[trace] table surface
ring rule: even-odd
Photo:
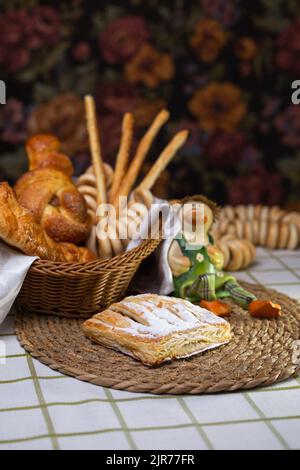
[[[35,360],[22,349],[13,332],[14,315],[13,310],[0,329],[0,449],[98,449],[125,450],[142,449],[165,450],[188,449],[300,449],[300,377],[294,378],[270,387],[240,392],[193,396],[160,396],[113,390],[82,382],[60,374]],[[236,274],[239,279],[266,285],[300,300],[300,251],[268,251],[258,247],[257,261],[250,269]]]

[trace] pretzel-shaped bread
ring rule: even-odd
[[[31,171],[25,172],[17,182],[14,189],[21,205],[29,210],[35,219],[56,242],[70,242],[78,244],[87,238],[91,225],[91,221],[84,198],[73,183],[70,177],[73,171],[72,163],[67,156],[58,152],[59,142],[55,137],[46,135],[38,135],[29,139],[26,145]]]

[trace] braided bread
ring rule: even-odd
[[[88,214],[85,200],[72,182],[71,177],[74,168],[68,156],[58,152],[60,143],[56,137],[49,135],[36,135],[28,140],[26,144],[30,170],[21,176],[14,187],[18,201],[24,207],[30,211],[34,218],[56,242],[70,242],[78,244],[85,240],[89,233],[91,225],[91,218]]]
[[[86,204],[83,197],[72,182],[70,178],[60,171],[50,168],[41,168],[25,173],[17,182],[14,189],[20,204],[31,212],[36,222],[38,222],[55,241],[71,242],[77,244],[85,240],[89,233],[91,225],[91,219],[87,212]]]
[[[29,170],[31,171],[40,168],[52,168],[61,171],[65,174],[70,177],[73,175],[73,166],[71,161],[68,156],[59,152],[60,144],[59,140],[55,136],[42,134],[40,135],[36,135],[28,139],[26,143],[26,150],[29,162]]]
[[[78,179],[76,185],[78,190],[83,196],[87,204],[88,212],[92,218],[94,223],[96,222],[97,201],[97,197],[96,178],[93,166],[90,166]],[[108,164],[104,162],[103,166],[105,174],[106,188],[108,192],[111,187],[113,176],[113,171],[112,167]]]
[[[252,263],[255,258],[256,253],[255,246],[249,240],[243,239],[237,239],[231,235],[226,235],[216,240],[215,245],[223,254],[224,260],[224,264],[223,269],[231,271],[237,271],[241,269],[245,269],[247,267]]]

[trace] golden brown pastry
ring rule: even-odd
[[[60,242],[70,242],[75,244],[79,244],[87,238],[91,225],[91,219],[87,211],[87,207],[83,197],[72,182],[70,178],[60,171],[50,168],[40,168],[35,170],[28,172],[21,176],[14,187],[19,203],[31,212],[36,222],[38,222],[55,241]]]
[[[44,134],[36,135],[28,139],[26,143],[26,150],[29,162],[29,170],[31,171],[40,168],[51,168],[59,170],[70,177],[73,175],[73,166],[71,161],[67,155],[59,152],[60,144],[59,140],[55,136]]]
[[[70,242],[78,245],[87,238],[91,225],[91,219],[84,198],[72,182],[73,166],[69,157],[59,152],[60,142],[54,135],[41,134],[29,138],[26,144],[30,171],[24,174],[17,182],[14,189],[20,204],[31,212],[35,219],[56,242]]]
[[[58,152],[47,152],[47,153],[36,155],[35,165],[30,165],[30,170],[40,169],[45,168],[49,168],[61,171],[63,173],[70,178],[72,177],[73,173],[73,166],[70,159],[65,154]]]
[[[126,297],[122,302],[112,304],[109,308],[87,320],[83,325],[84,332],[92,340],[105,346],[127,354],[150,366],[157,365],[165,361],[190,356],[226,343],[231,340],[230,325],[224,320],[214,315],[209,311],[182,299],[151,294],[144,294],[135,296]]]
[[[60,171],[71,178],[74,171],[72,163],[68,156],[60,152],[59,153],[60,144],[59,140],[52,135],[40,134],[41,135],[36,135],[27,140],[26,145],[26,150],[28,158],[30,171],[40,168],[52,168]]]
[[[36,256],[46,260],[68,262],[86,262],[95,258],[91,251],[86,248],[80,248],[68,243],[56,243],[34,219],[32,214],[18,203],[13,190],[6,182],[0,184],[0,239],[28,255]]]
[[[25,145],[26,151],[29,161],[29,169],[31,170],[36,168],[36,157],[46,152],[58,151],[60,147],[60,141],[55,136],[48,134],[38,134],[33,136],[28,139]]]

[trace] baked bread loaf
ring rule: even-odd
[[[140,295],[127,297],[119,303],[112,304],[109,308],[87,320],[83,325],[83,330],[88,337],[101,345],[111,348],[129,355],[149,366],[157,365],[163,362],[177,358],[187,357],[229,342],[231,338],[230,327],[229,323],[213,314],[207,310],[182,299],[151,294]]]
[[[26,150],[29,162],[29,170],[31,171],[40,168],[51,168],[59,170],[70,177],[73,175],[73,166],[71,161],[67,155],[59,152],[60,144],[59,140],[55,136],[43,134],[33,136],[26,141]]]
[[[0,184],[0,239],[6,243],[20,250],[27,255],[34,255],[46,260],[66,262],[86,262],[95,258],[92,252],[86,248],[80,248],[72,244],[66,243],[56,243],[36,221],[31,213],[25,208],[20,205],[15,196],[13,189],[5,182]]]
[[[50,168],[40,168],[28,172],[21,176],[14,187],[18,201],[24,207],[30,211],[34,218],[46,231],[48,235],[58,242],[70,242],[75,244],[79,244],[87,238],[91,225],[91,219],[87,211],[87,207],[83,197],[67,175],[58,170]]]
[[[26,172],[17,182],[14,188],[20,204],[31,212],[35,219],[56,242],[70,242],[78,245],[87,238],[92,222],[84,198],[70,179],[73,173],[73,166],[69,157],[59,152],[60,142],[55,136],[42,134],[31,137],[26,144],[30,171]]]
[[[30,170],[19,179],[14,187],[18,200],[22,206],[29,210],[35,219],[46,231],[48,235],[56,241],[78,244],[84,241],[88,236],[92,222],[84,198],[72,182],[73,166],[68,156],[58,152],[61,143],[55,136],[42,134],[31,137],[26,144]]]

